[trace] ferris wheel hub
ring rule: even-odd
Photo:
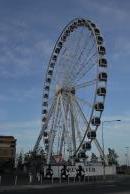
[[[75,88],[73,87],[67,87],[69,88],[65,87],[66,88],[63,87],[61,88],[60,88],[56,91],[56,95],[63,94],[70,94],[75,95]]]

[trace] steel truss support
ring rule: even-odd
[[[106,156],[105,156],[103,151],[97,139],[95,139],[93,140],[102,158],[104,158],[105,165],[108,165],[108,161]]]
[[[54,142],[55,130],[56,125],[58,116],[58,109],[60,100],[60,96],[58,96],[56,102],[55,113],[54,117],[54,121],[50,132],[49,145],[47,159],[47,164],[51,163],[50,162],[50,160],[52,152],[53,142]]]
[[[66,133],[70,134],[69,133],[67,126],[67,120],[68,108],[68,104],[65,111],[63,100],[63,96],[61,95],[60,99],[62,112],[64,124],[62,125],[64,125],[63,130],[63,132],[62,137],[63,137],[61,142],[60,151],[61,153],[62,151],[63,144],[64,138],[64,134]],[[72,146],[70,146],[71,144],[71,140],[68,134],[68,143],[69,153],[72,151],[70,147]]]
[[[93,140],[99,152],[103,159],[104,157],[105,159],[105,163],[108,164],[107,158],[104,156],[103,151],[97,139],[95,139]],[[82,111],[82,110],[79,104],[75,98],[74,97],[74,101],[75,101],[79,111],[81,114],[82,118],[86,124],[87,127],[88,123],[88,122],[83,112]],[[83,142],[86,136],[88,131],[92,129],[89,127],[88,130],[86,130],[85,134],[82,140],[80,146],[81,144],[82,145]],[[79,150],[80,148],[80,147],[79,145]],[[76,151],[77,153],[77,150]]]

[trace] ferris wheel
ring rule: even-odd
[[[71,158],[86,158],[86,151],[91,150],[91,145],[93,141],[95,143],[101,155],[103,156],[103,151],[96,137],[96,132],[101,122],[101,116],[104,109],[104,102],[106,94],[107,72],[107,61],[105,56],[106,52],[103,42],[103,38],[98,27],[92,21],[81,18],[76,18],[69,23],[63,30],[54,47],[48,66],[44,83],[42,109],[42,128],[38,138],[34,147],[34,151],[36,151],[42,139],[43,139],[44,148],[46,152],[47,159],[47,163],[51,163],[52,158],[55,156],[59,156],[66,161]]]

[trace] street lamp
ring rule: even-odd
[[[105,156],[104,143],[104,133],[103,126],[104,128],[104,123],[118,122],[122,121],[118,119],[119,120],[108,120],[102,121],[102,142],[103,156],[103,176],[105,181]]]
[[[126,155],[125,153],[126,159],[126,165],[128,168],[129,164],[129,155],[128,157],[129,149],[130,147],[128,146],[124,148],[126,149],[126,153]]]

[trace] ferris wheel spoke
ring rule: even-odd
[[[76,89],[81,89],[85,87],[91,86],[96,84],[97,80],[98,79],[93,79],[93,80],[82,83],[74,86],[72,86]]]
[[[81,57],[83,54],[86,48],[87,48],[89,44],[87,44],[88,40],[87,42],[86,40],[85,45],[80,52],[78,57],[73,66],[75,67],[75,65],[80,64],[78,62],[80,61]],[[92,48],[90,50],[93,48],[94,44],[93,44]],[[78,49],[79,49],[79,48],[78,47]]]
[[[79,68],[79,67],[78,65],[77,66],[78,62],[81,58],[81,57],[83,54],[83,52],[86,51],[84,50],[88,48],[90,41],[91,43],[91,38],[92,34],[91,32],[90,34],[86,40],[85,42],[84,40],[84,46],[81,47],[83,47],[79,54],[77,58],[76,57],[77,53],[80,49],[79,50],[79,45],[77,45],[77,52],[75,54],[75,58],[73,58],[77,60],[75,61],[73,66],[72,67],[74,66],[74,68],[76,64],[77,65],[76,67]],[[89,40],[88,41],[88,39],[89,39]]]
[[[69,55],[70,51],[69,53],[67,47],[68,49],[68,45],[65,45],[62,52],[60,59],[58,62],[58,66],[59,64],[63,64],[66,63],[65,58],[66,60],[66,56],[65,55],[67,51]],[[82,35],[83,31],[79,32],[82,34],[80,35],[79,36],[77,40],[77,44],[75,48],[76,48],[74,52],[75,53],[73,57],[71,55],[70,59],[68,56],[67,59],[67,60],[71,62],[71,64],[73,59],[74,61],[74,59],[77,54],[77,49],[80,42],[83,36]]]
[[[78,81],[86,75],[87,75],[87,74],[91,69],[92,71],[92,68],[96,65],[96,61],[92,61],[94,60],[93,57],[96,56],[97,52],[96,52],[92,54],[89,58],[85,64],[85,62],[82,64],[86,65],[89,64],[89,66],[86,70],[82,71],[80,69],[80,72],[76,73],[79,75],[77,81]],[[82,68],[83,70],[83,67]]]
[[[91,108],[93,108],[93,104],[88,101],[85,99],[85,100],[77,96],[76,96],[81,103],[90,107]]]
[[[86,62],[86,58],[82,63],[81,65],[80,63],[81,67],[77,73],[75,75],[71,74],[71,78],[73,76],[72,80],[74,81],[72,82],[73,84],[75,80],[78,81],[84,77],[86,74],[87,76],[87,74],[91,69],[92,71],[92,68],[96,65],[96,61],[94,61],[94,57],[96,57],[97,53],[98,52],[94,52],[90,57],[89,55],[89,59],[88,57]],[[88,68],[85,70],[84,67],[88,65],[89,64]]]
[[[79,45],[79,43],[80,43],[83,36],[82,37],[83,33],[83,29],[82,29],[79,34],[78,38],[77,39],[77,43],[75,47],[75,52],[74,50],[75,54],[77,54],[77,49]],[[66,45],[65,48],[66,50],[68,47],[68,45]],[[67,43],[66,42],[66,44],[67,44]]]
[[[69,68],[69,72],[73,72],[74,73],[69,73],[72,77],[73,74],[77,76],[77,73],[76,73],[78,69],[78,74],[81,69],[81,63],[78,62],[80,61],[82,54],[83,56],[83,54],[86,48],[87,49],[89,45],[89,43],[88,45],[86,41],[86,44],[81,51],[78,57],[78,59],[76,59],[76,62],[75,60],[72,66],[71,71]],[[88,53],[85,53],[85,54],[87,57],[88,59],[89,54],[90,54],[94,47],[94,42],[92,46],[92,47],[88,49]]]

